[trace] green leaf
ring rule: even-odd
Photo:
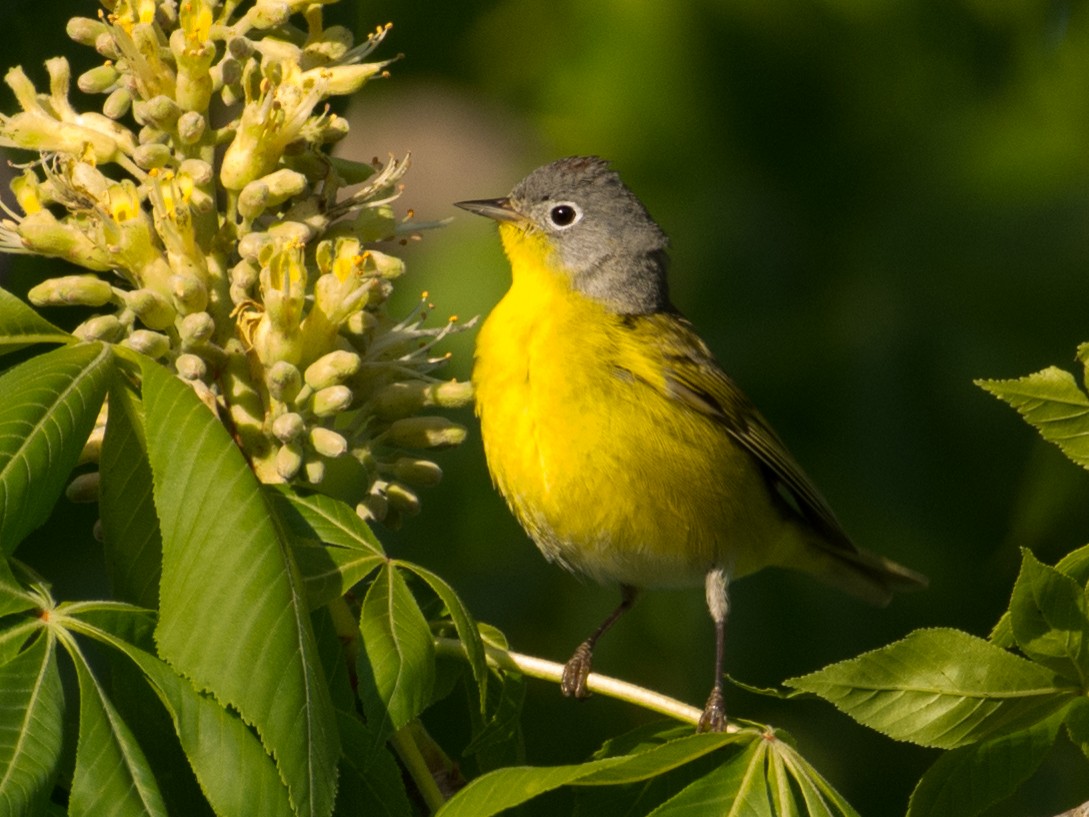
[[[24,588],[14,576],[6,558],[0,555],[0,617],[35,608],[38,602],[34,595]]]
[[[1024,729],[1068,705],[1079,690],[1047,669],[961,631],[949,629],[917,630],[901,641],[799,678],[787,680],[785,684],[823,697],[861,723],[893,738],[940,748],[952,748]]]
[[[164,662],[107,630],[98,629],[81,618],[69,623],[72,629],[111,646],[129,658],[140,670],[167,710],[186,756],[207,799],[219,817],[247,817],[254,814],[263,817],[295,817],[289,795],[273,760],[266,752],[260,741],[241,719],[209,697],[199,693]]]
[[[11,554],[21,540],[49,516],[66,483],[93,426],[103,400],[112,366],[112,357],[108,348],[98,344],[85,344],[57,349],[19,365],[0,376],[0,502],[0,552]]]
[[[1022,567],[1013,590],[1010,609],[1012,633],[1018,645],[1027,657],[1085,686],[1089,677],[1089,619],[1084,589],[1076,582],[1056,569],[1041,564],[1027,548],[1023,553]]]
[[[1056,565],[1055,569],[1060,573],[1073,579],[1080,586],[1085,586],[1089,581],[1089,545],[1085,545],[1065,555]],[[1008,648],[1016,646],[1016,642],[1012,630],[1009,611],[1006,611],[996,624],[989,637],[992,642],[1001,647]]]
[[[0,667],[0,766],[0,814],[18,815],[33,814],[50,792],[60,757],[63,738],[64,699],[55,654],[55,641],[51,634],[43,633],[17,657]]]
[[[142,404],[130,388],[117,377],[110,390],[108,416],[100,459],[101,482],[99,502],[106,564],[115,597],[152,609],[157,608],[162,555],[162,541],[152,491],[152,473],[147,457]]]
[[[698,817],[711,814],[733,817],[777,817],[790,811],[774,811],[765,770],[767,748],[763,740],[756,739],[714,771],[692,783],[650,813],[656,817]],[[787,802],[792,803],[792,796]]]
[[[951,815],[970,817],[1013,794],[1037,769],[1053,745],[1063,718],[1058,715],[1054,715],[1026,729],[975,744],[960,747],[942,754],[919,781],[909,802],[908,817],[944,817]]]
[[[808,814],[817,817],[821,815],[851,817],[858,817],[857,813],[843,797],[792,747],[782,740],[777,740],[772,746],[774,758],[783,764],[797,789],[801,792],[805,808],[800,814]]]
[[[383,742],[377,741],[353,715],[338,713],[344,751],[341,758],[341,775],[335,817],[409,817],[414,813],[405,788],[401,769]]]
[[[160,653],[177,671],[236,710],[254,726],[285,779],[296,811],[304,817],[328,817],[334,804],[339,746],[334,712],[314,641],[305,592],[286,538],[277,527],[258,482],[226,430],[190,388],[156,363],[143,363],[147,448],[154,478],[154,496],[163,538],[163,560],[157,640]]]
[[[1066,714],[1065,724],[1069,738],[1082,752],[1089,761],[1089,699],[1083,698],[1074,703]]]
[[[360,617],[360,631],[364,646],[359,663],[362,699],[368,719],[379,739],[402,727],[419,714],[430,702],[435,676],[435,657],[433,641],[429,626],[397,566],[387,563],[374,579],[364,599]]]
[[[166,817],[167,812],[149,764],[127,725],[122,720],[96,679],[74,641],[65,643],[76,667],[80,694],[80,712],[79,735],[69,806],[70,817],[96,817],[103,814],[138,817]]]
[[[1053,366],[1038,372],[1015,380],[977,380],[975,384],[1013,406],[1048,441],[1057,445],[1072,460],[1083,467],[1089,467],[1089,398],[1078,386],[1073,375],[1066,371]]]
[[[349,589],[386,561],[385,554],[370,529],[354,510],[341,501],[319,494],[299,496],[288,486],[265,486],[266,496],[290,536],[296,560],[304,580],[310,609],[315,609],[346,594]]]
[[[11,352],[39,343],[58,343],[65,344],[74,342],[75,338],[69,333],[53,325],[40,316],[37,312],[14,295],[0,287],[0,354]]]
[[[466,651],[466,655],[479,693],[480,713],[486,713],[488,700],[487,693],[488,671],[483,642],[477,624],[453,588],[438,575],[418,565],[398,561],[398,565],[409,570],[426,582],[443,603],[451,619],[458,637]]]
[[[474,780],[446,803],[437,813],[437,817],[488,817],[518,805],[544,793],[566,785],[617,785],[647,780],[731,744],[747,745],[760,743],[759,733],[752,729],[737,733],[727,734],[688,735],[666,743],[655,745],[635,753],[600,759],[581,764],[550,767],[509,767],[490,772]]]

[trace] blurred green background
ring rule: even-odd
[[[493,225],[452,208],[452,200],[503,195],[530,169],[560,156],[586,152],[609,158],[672,238],[672,298],[778,430],[825,494],[856,541],[930,575],[931,588],[877,612],[793,574],[764,573],[735,585],[727,646],[728,673],[751,684],[768,685],[893,641],[916,627],[953,626],[984,636],[1004,610],[1024,546],[1049,564],[1089,540],[1089,477],[1038,438],[1015,414],[971,384],[974,377],[1016,377],[1055,363],[1073,368],[1074,347],[1089,337],[1085,276],[1089,266],[1089,6],[1070,2],[967,0],[686,0],[670,3],[491,0],[452,3],[382,1],[340,5],[361,31],[391,20],[395,26],[380,54],[404,53],[389,79],[364,88],[351,110],[354,131],[342,150],[358,158],[411,151],[415,160],[402,201],[420,220],[455,219],[405,250],[410,270],[398,296],[405,311],[428,289],[440,319],[486,314],[509,281]],[[397,532],[378,531],[393,552],[436,569],[455,585],[476,615],[504,630],[516,650],[562,661],[617,600],[616,591],[573,578],[543,561],[490,487],[476,432],[464,447],[441,456],[447,479],[424,497],[424,514]],[[782,703],[730,689],[729,713],[780,726],[864,816],[902,814],[914,783],[938,753],[885,740],[818,701]],[[599,647],[596,668],[701,705],[711,681],[712,634],[701,591],[649,593]],[[524,723],[526,760],[538,764],[574,762],[648,715],[600,697],[580,705],[563,699],[553,685],[529,682]],[[95,13],[92,2],[36,3],[8,0],[2,12],[10,63],[21,62],[40,80],[42,58],[69,48],[61,32],[67,15]],[[1083,755],[1063,744],[1019,797],[993,814],[1053,814],[1089,798]],[[450,374],[469,375],[472,331],[453,338]],[[565,793],[527,813],[570,813]],[[38,536],[39,564],[56,542]]]

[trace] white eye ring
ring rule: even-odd
[[[555,204],[550,207],[548,214],[549,221],[554,227],[562,230],[572,227],[580,221],[583,214],[581,208],[573,202],[567,201],[563,201]]]

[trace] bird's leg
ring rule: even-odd
[[[728,595],[728,577],[726,571],[719,566],[709,571],[705,579],[706,595],[709,610],[714,623],[716,640],[714,685],[697,726],[697,732],[720,732],[725,730],[727,721],[723,693],[723,671],[725,636],[725,626],[729,608]]]
[[[561,691],[565,696],[580,699],[588,698],[590,694],[587,688],[587,679],[591,670],[593,650],[597,642],[634,603],[637,593],[634,587],[627,585],[621,585],[622,601],[592,634],[579,646],[564,667],[561,682]]]

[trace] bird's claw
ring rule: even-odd
[[[592,666],[592,650],[589,643],[583,642],[564,666],[561,682],[561,690],[564,696],[580,699],[588,698],[591,694],[587,686],[587,680]]]

